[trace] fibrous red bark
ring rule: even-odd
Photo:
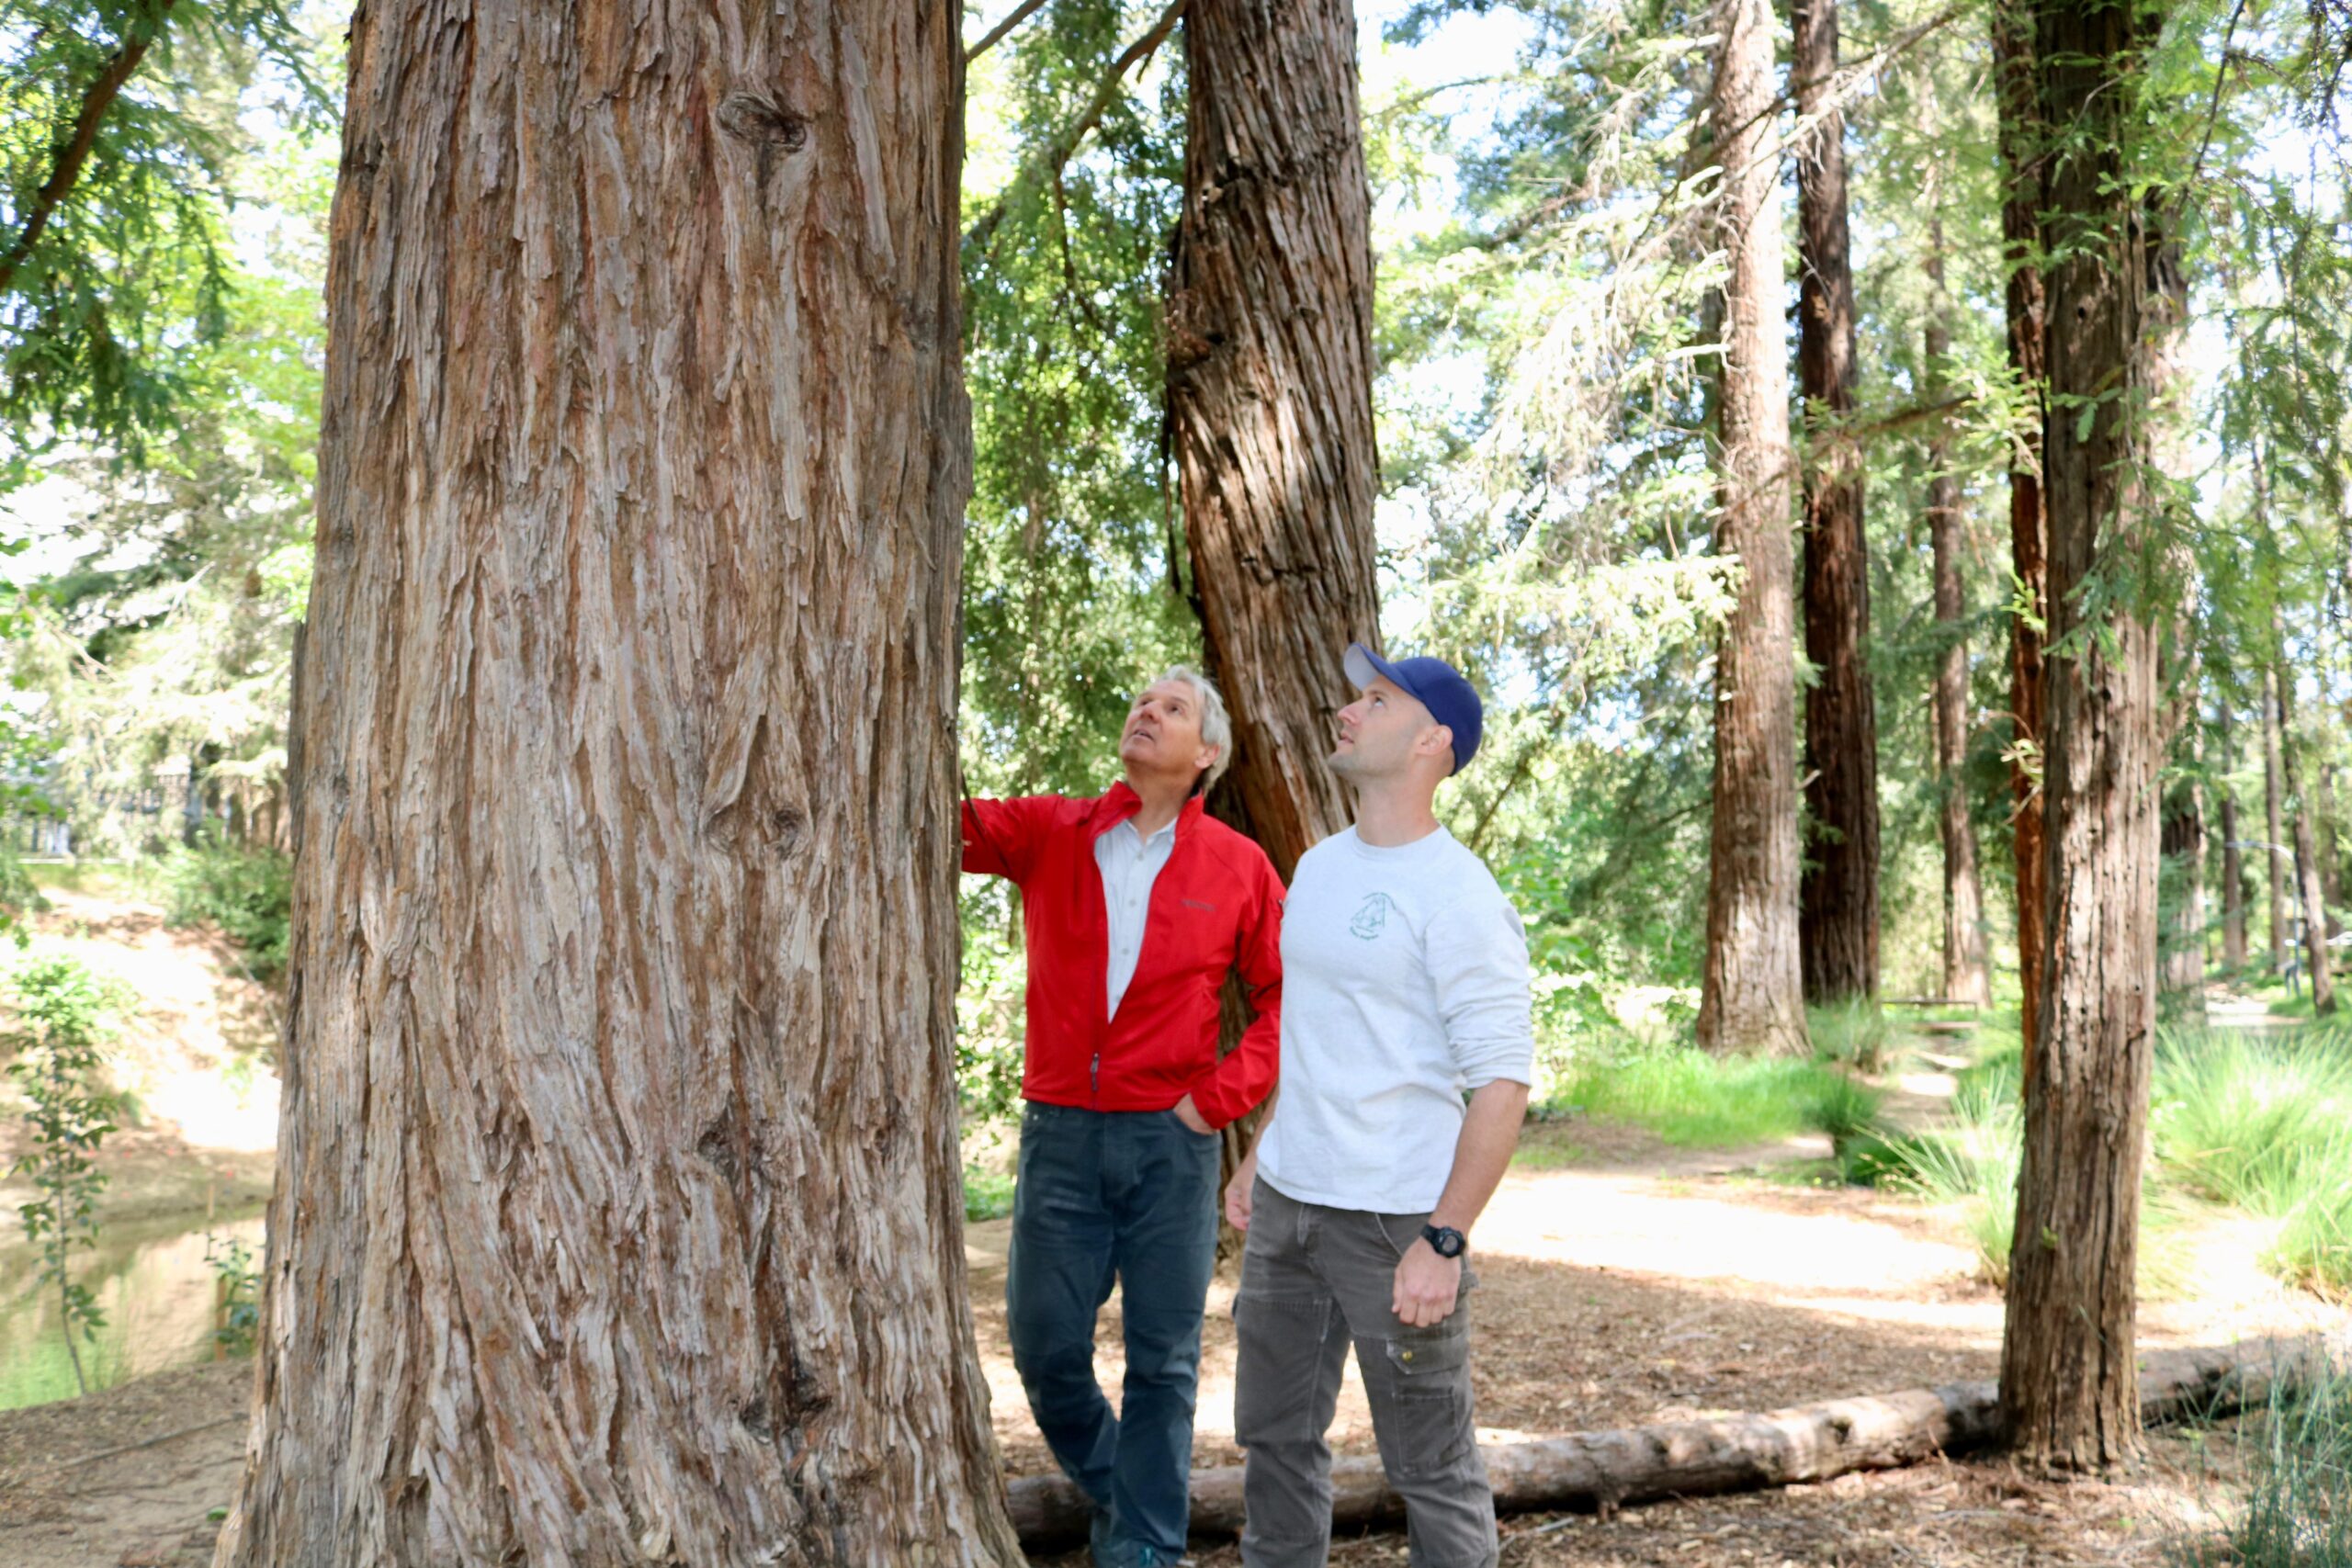
[[[2028,0],[1996,0],[1993,11],[1993,55],[1996,85],[2004,249],[2006,336],[2010,370],[2032,412],[2017,429],[2009,477],[2011,568],[2021,605],[2010,617],[2012,835],[2021,1001],[2022,1059],[2030,1074],[2038,1048],[2043,983],[2047,860],[2041,756],[2045,728],[2042,629],[2047,613],[2047,529],[2041,468],[2045,366],[2045,292],[2039,257],[2043,141],[2035,73],[2034,26]]]
[[[737,13],[441,5],[353,18],[342,175],[332,223],[317,568],[305,645],[286,1094],[251,1456],[217,1561],[225,1565],[1014,1563],[965,1294],[954,1073],[956,625],[970,429],[957,360],[961,73],[954,7],[820,0]]]
[[[1816,678],[1804,701],[1804,792],[1810,832],[1804,850],[1800,897],[1800,952],[1805,998],[1818,1002],[1876,995],[1879,971],[1879,827],[1875,707],[1867,659],[1870,616],[1863,468],[1859,446],[1840,426],[1853,415],[1857,399],[1856,308],[1850,265],[1843,117],[1834,91],[1838,55],[1838,0],[1792,0],[1793,36],[1790,70],[1800,118],[1812,128],[1797,148],[1800,278],[1800,389],[1808,425],[1808,459],[1804,486],[1803,600],[1806,654]]]
[[[1235,724],[1236,758],[1215,806],[1258,840],[1285,879],[1304,851],[1351,820],[1346,792],[1326,764],[1334,739],[1334,715],[1351,697],[1340,658],[1351,640],[1379,646],[1373,512],[1379,478],[1371,400],[1373,267],[1355,62],[1356,19],[1351,0],[1190,0],[1184,22],[1189,105],[1185,198],[1169,300],[1170,417],[1193,584],[1208,668],[1225,694]]]
[[[2157,976],[2158,774],[2163,749],[2156,584],[2143,575],[2160,502],[2152,491],[2154,395],[2162,341],[2180,327],[2170,290],[2151,287],[2151,250],[2141,194],[2124,175],[2149,15],[2114,0],[2086,0],[2041,9],[2034,45],[2041,118],[2066,132],[2051,155],[2042,207],[2049,226],[2048,394],[2042,445],[2048,527],[2050,646],[2069,651],[2049,661],[2045,752],[2049,880],[2039,1048],[2024,1081],[2024,1140],[2000,1381],[2005,1427],[2023,1463],[2056,1472],[2107,1469],[2139,1452],[2135,1270]]]
[[[1710,117],[1721,167],[1719,235],[1728,261],[1724,288],[1724,350],[1717,405],[1719,505],[1715,550],[1740,561],[1739,588],[1717,645],[1709,891],[1698,1039],[1712,1051],[1798,1052],[1807,1045],[1798,937],[1799,864],[1794,757],[1794,615],[1790,510],[1791,464],[1777,164],[1769,111],[1773,96],[1773,17],[1762,0],[1716,0],[1713,20],[1717,44]]]

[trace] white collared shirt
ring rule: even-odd
[[[1172,852],[1175,824],[1172,819],[1145,841],[1130,818],[1097,837],[1093,850],[1102,879],[1109,929],[1106,1018],[1114,1016],[1135,975],[1146,930],[1151,890]]]

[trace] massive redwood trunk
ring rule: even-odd
[[[1804,490],[1803,597],[1805,649],[1817,682],[1805,696],[1804,771],[1810,836],[1804,849],[1800,903],[1800,945],[1804,996],[1816,1002],[1877,994],[1879,972],[1877,733],[1867,654],[1870,620],[1864,477],[1860,447],[1842,427],[1857,403],[1856,309],[1849,257],[1844,123],[1833,89],[1838,56],[1838,0],[1792,0],[1793,40],[1790,72],[1800,118],[1815,128],[1797,148],[1800,252],[1800,387],[1810,436]]]
[[[282,1132],[251,1456],[218,1562],[245,1565],[1014,1562],[965,1297],[954,1089],[956,625],[970,439],[957,357],[961,73],[954,8],[844,0],[716,14],[428,4],[393,17],[363,5],[353,22],[342,180],[333,217],[316,580],[304,652],[303,773]]]
[[[1928,501],[1934,572],[1934,618],[1945,641],[1932,695],[1944,875],[1943,996],[1983,1008],[1990,1001],[1981,885],[1970,802],[1962,776],[1967,748],[1970,704],[1962,566],[1965,522],[1957,478],[1950,471],[1949,442],[1939,423],[1928,442]],[[1932,222],[1928,267],[1931,300],[1924,344],[1930,404],[1940,400],[1941,367],[1950,352],[1940,217]]]
[[[1802,1051],[1807,1044],[1798,943],[1799,863],[1795,785],[1791,459],[1783,318],[1784,284],[1774,135],[1772,16],[1763,0],[1716,0],[1716,53],[1711,110],[1715,155],[1724,171],[1718,235],[1727,255],[1719,423],[1717,552],[1741,561],[1738,593],[1718,642],[1707,928],[1698,1037],[1711,1050]]]
[[[2022,611],[2010,616],[2012,832],[2024,1063],[2030,1072],[2037,1053],[2043,984],[2047,861],[2041,752],[2045,728],[2042,635],[2037,625],[2047,611],[2047,526],[2041,476],[2045,359],[2044,337],[2045,291],[2039,258],[2043,141],[2036,80],[2033,19],[2027,0],[1996,0],[1993,15],[1993,54],[1997,97],[2007,355],[2012,374],[2035,412],[2016,432],[2009,478],[2011,565]]]
[[[1351,820],[1346,794],[1328,765],[1335,713],[1350,698],[1340,657],[1350,640],[1378,646],[1374,512],[1378,479],[1373,420],[1373,266],[1355,63],[1356,21],[1351,0],[1191,0],[1184,21],[1189,103],[1185,199],[1169,302],[1170,422],[1193,581],[1208,666],[1232,709],[1238,753],[1217,807],[1259,840],[1285,880],[1304,850]]]
[[[2025,1130],[2001,1374],[2004,1427],[2027,1466],[2055,1471],[2103,1470],[2140,1450],[2134,1274],[2154,1019],[2157,955],[2158,775],[2163,746],[2154,585],[2136,564],[2150,559],[2158,496],[2151,491],[2153,397],[2161,339],[2179,328],[2169,288],[2153,288],[2144,213],[2126,162],[2151,20],[2142,8],[2109,0],[2042,7],[2035,41],[2041,112],[2063,135],[2052,154],[2043,206],[2049,226],[2048,413],[2043,427],[2051,642],[2070,651],[2048,663],[2047,790],[2050,886],[2039,1048],[2024,1084]],[[2103,592],[2082,592],[2098,572]]]

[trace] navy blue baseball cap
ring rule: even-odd
[[[1445,660],[1426,655],[1388,661],[1357,643],[1349,645],[1344,657],[1346,675],[1360,689],[1367,687],[1376,676],[1384,676],[1420,702],[1437,722],[1451,730],[1455,773],[1467,765],[1477,750],[1482,735],[1483,705],[1477,694],[1467,679]]]

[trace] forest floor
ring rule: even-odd
[[[1815,1142],[1726,1152],[1672,1150],[1634,1129],[1570,1122],[1538,1125],[1477,1232],[1476,1376],[1482,1439],[1498,1441],[1993,1376],[2002,1307],[1946,1215],[1865,1190],[1805,1184]],[[1999,1461],[1949,1462],[1760,1495],[1631,1508],[1609,1519],[1533,1515],[1505,1519],[1505,1564],[1994,1565],[2162,1562],[2181,1531],[2211,1522],[2237,1462],[2226,1427],[2156,1435],[2146,1469],[2123,1482],[2052,1486],[2022,1479]],[[85,1568],[207,1562],[215,1510],[228,1503],[239,1461],[251,1364],[231,1362],[144,1379],[76,1401],[0,1414],[0,1568]],[[2259,1270],[2260,1228],[2211,1216],[2179,1236],[2181,1287],[2143,1307],[2143,1344],[2187,1345],[2345,1325],[2348,1315],[2279,1285]],[[1050,1468],[1006,1353],[1001,1292],[1005,1221],[969,1226],[975,1313],[1007,1471],[1019,1475]],[[1212,1291],[1195,1462],[1238,1463],[1232,1438],[1232,1265]],[[1351,1367],[1332,1436],[1340,1452],[1372,1452],[1370,1418]],[[1373,1531],[1338,1542],[1332,1561],[1353,1566],[1404,1561],[1402,1534]],[[1114,1391],[1120,1369],[1116,1297],[1103,1322],[1102,1373]],[[1230,1568],[1239,1561],[1231,1543],[1201,1543],[1200,1568]]]

